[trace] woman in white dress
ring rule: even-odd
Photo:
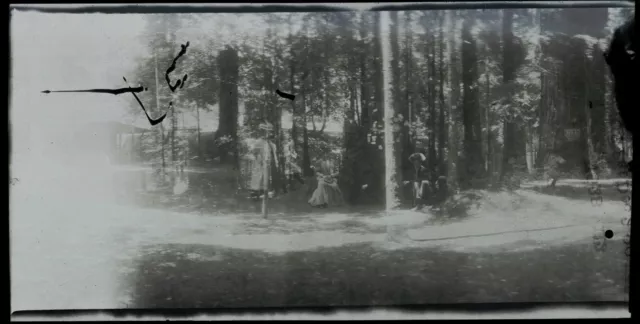
[[[276,158],[277,154],[275,145],[271,142],[261,139],[256,141],[256,142],[252,149],[253,158],[252,161],[252,169],[251,174],[250,189],[252,192],[252,197],[255,199],[259,198],[268,188],[268,183],[271,179],[272,168],[277,166],[278,162]]]
[[[318,181],[318,185],[308,202],[311,206],[325,208],[332,206],[337,206],[343,204],[344,200],[336,179],[337,174],[332,172],[333,168],[331,163],[327,161],[322,162],[320,167],[316,174]]]

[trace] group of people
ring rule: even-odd
[[[250,158],[252,162],[250,174],[250,186],[251,198],[258,199],[265,194],[270,194],[267,189],[278,166],[276,146],[272,141],[264,140],[258,140],[253,146],[251,151]],[[322,161],[317,168],[312,167],[318,184],[308,200],[309,204],[314,207],[325,208],[332,206],[338,206],[344,203],[343,196],[337,182],[337,174],[334,169],[333,164],[329,161]],[[295,162],[295,152],[290,145],[286,145],[284,149],[286,163],[285,168],[285,175],[289,178],[290,182],[298,182],[304,185],[305,181],[302,177],[302,170]]]
[[[448,190],[445,176],[434,178],[433,172],[429,172],[427,167],[423,165],[427,157],[422,153],[415,153],[408,157],[413,166],[414,175],[410,181],[405,181],[405,184],[413,183],[413,206],[419,209],[426,205],[434,205],[445,200]],[[273,142],[265,140],[258,140],[253,146],[251,157],[252,162],[250,182],[251,198],[258,199],[267,192],[266,188],[278,166],[276,147]],[[336,169],[331,161],[323,160],[316,166],[311,168],[314,172],[314,177],[317,183],[308,200],[308,204],[314,207],[325,208],[342,205],[345,201],[342,192],[338,185]],[[314,182],[303,179],[301,168],[295,164],[295,153],[290,147],[285,146],[286,165],[284,169],[290,184]]]

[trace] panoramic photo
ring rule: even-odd
[[[51,309],[160,308],[230,308],[445,304],[470,303],[628,301],[628,245],[630,224],[632,139],[617,111],[613,79],[605,55],[614,31],[634,15],[633,8],[492,9],[267,13],[118,14],[11,12],[10,193],[11,311]]]

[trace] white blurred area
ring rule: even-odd
[[[12,150],[10,170],[12,178],[18,178],[19,187],[28,188],[28,194],[73,201],[87,199],[97,202],[112,202],[114,190],[111,179],[113,169],[105,153],[104,139],[97,138],[93,141],[78,133],[93,122],[104,121],[123,121],[130,98],[105,94],[75,93],[60,93],[42,94],[42,90],[56,90],[124,87],[122,78],[131,68],[140,50],[135,34],[145,25],[140,16],[79,15],[61,14],[18,13],[12,15],[11,55],[12,63],[11,98],[10,115]]]
[[[10,134],[11,138],[10,177],[17,180],[10,182],[11,298],[12,310],[107,308],[119,306],[116,300],[115,257],[120,252],[115,237],[115,217],[135,217],[136,210],[118,209],[115,203],[114,168],[106,154],[107,140],[90,132],[91,123],[109,121],[127,122],[128,98],[123,95],[80,93],[59,93],[43,94],[42,90],[56,90],[124,87],[122,77],[129,73],[142,46],[137,38],[145,23],[140,15],[48,14],[12,11],[11,26]]]
[[[113,203],[115,189],[112,182],[114,169],[107,155],[100,150],[88,150],[77,144],[77,139],[72,138],[79,125],[71,124],[63,125],[47,124],[32,132],[27,139],[19,135],[20,129],[14,123],[15,133],[12,137],[13,150],[11,157],[11,177],[18,179],[15,189],[30,196],[48,200],[52,199],[74,203],[90,202],[97,203]]]

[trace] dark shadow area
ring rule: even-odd
[[[610,242],[605,253],[594,253],[590,241],[578,244],[513,253],[460,253],[416,248],[392,251],[380,251],[367,244],[357,244],[306,252],[295,252],[276,254],[198,245],[166,245],[154,248],[155,252],[145,254],[137,261],[135,273],[130,277],[133,308],[212,308],[377,305],[469,303],[603,301],[625,301],[625,259],[621,242]],[[194,260],[193,255],[199,255],[199,260]]]

